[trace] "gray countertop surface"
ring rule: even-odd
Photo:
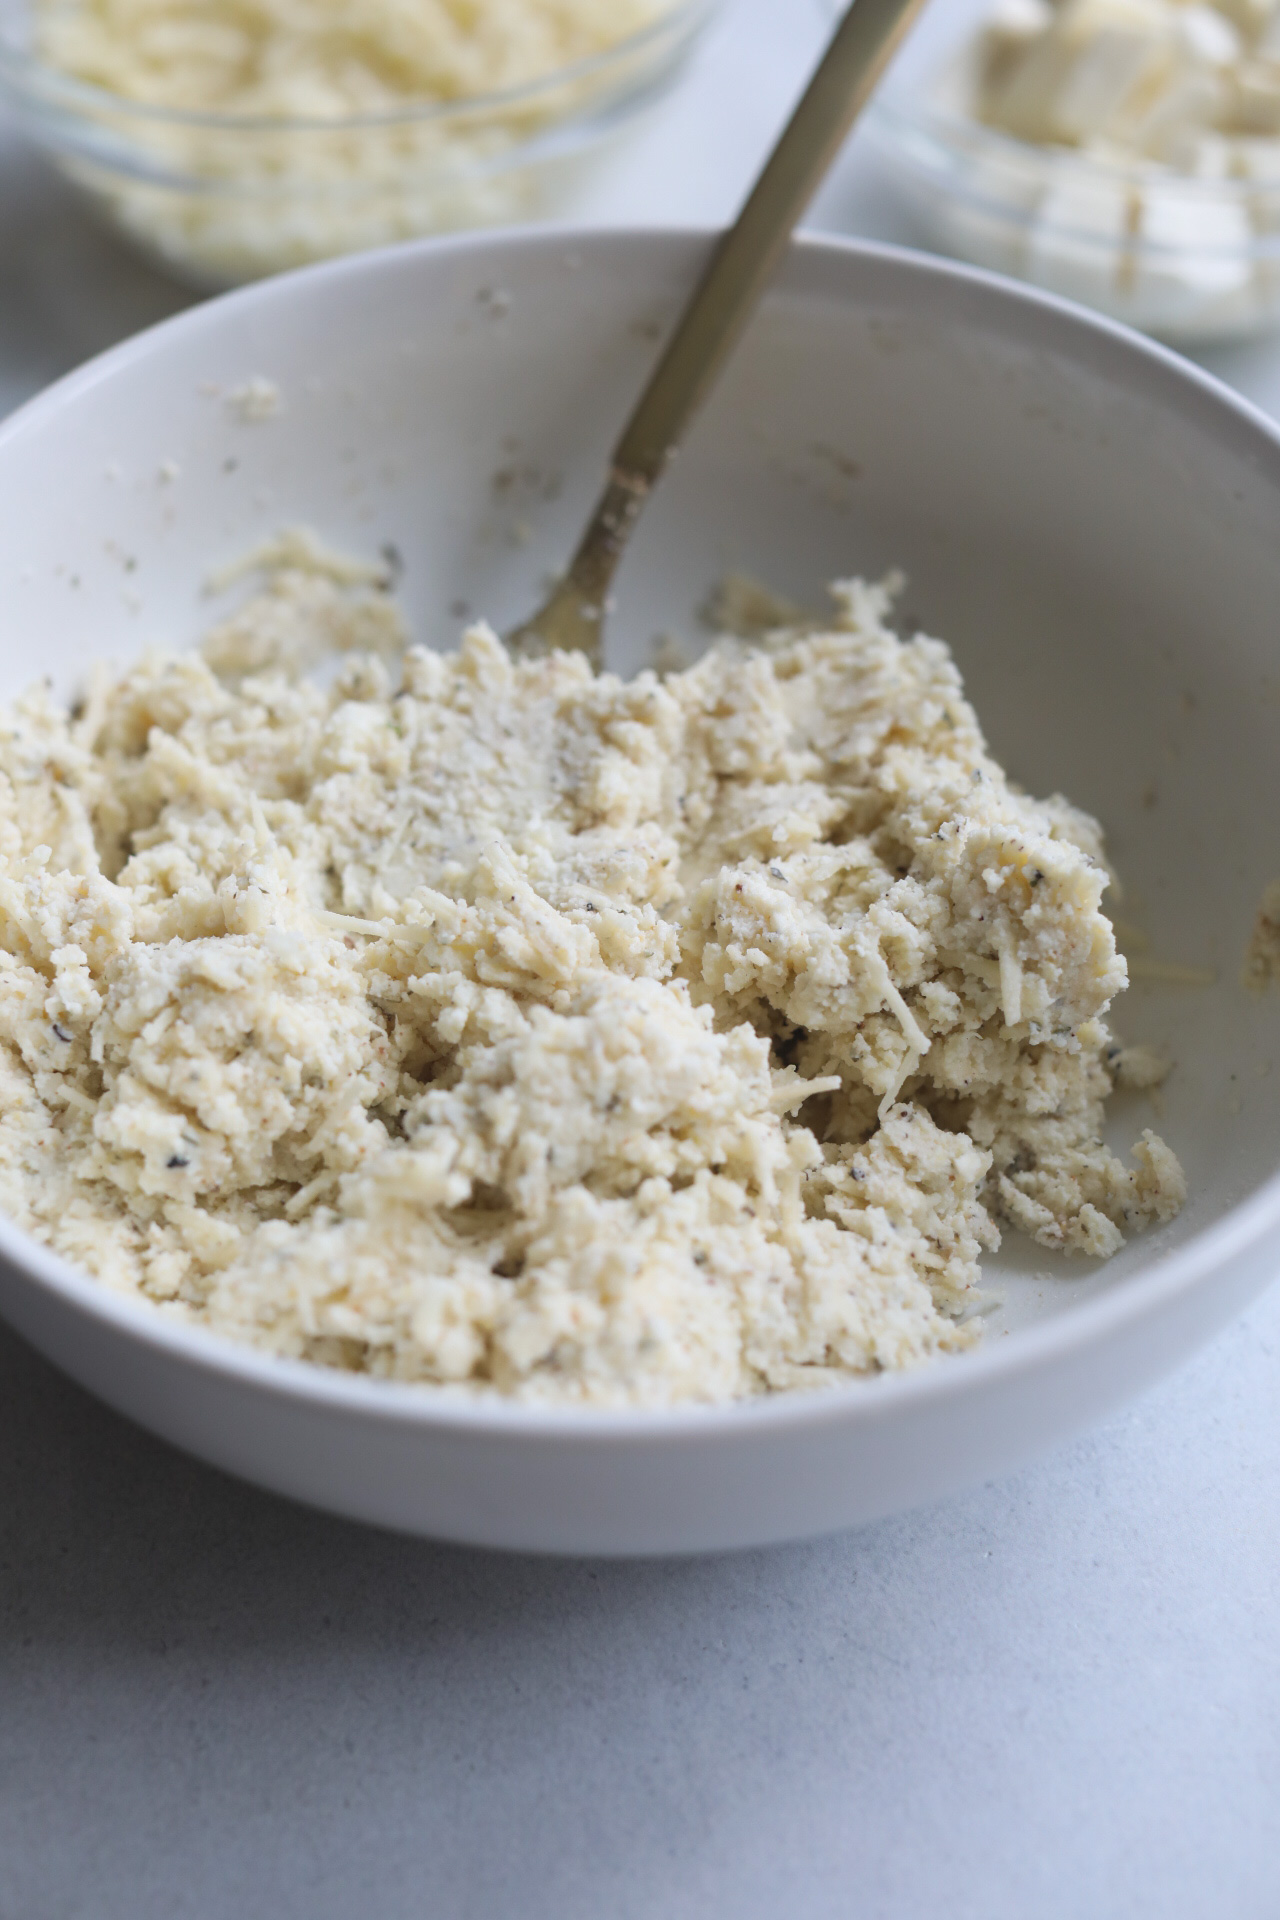
[[[347,1920],[494,1920],[681,1920],[686,1916],[988,1920],[1276,1920],[1280,1910],[1280,1289],[1274,1289],[1188,1368],[1125,1415],[1014,1478],[850,1535],[782,1550],[679,1563],[569,1563],[484,1555],[372,1532],[285,1504],[190,1461],[98,1406],[0,1327],[0,1920]],[[580,218],[713,221],[729,214],[816,49],[823,22],[817,0],[734,0],[678,94],[579,207]],[[189,298],[103,235],[16,139],[0,130],[0,410]],[[857,142],[816,207],[817,223],[894,238],[895,216]],[[1209,362],[1261,404],[1280,410],[1280,343],[1223,351]]]

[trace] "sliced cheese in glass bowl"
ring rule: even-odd
[[[872,111],[871,128],[921,236],[937,248],[1031,281],[1173,342],[1193,344],[1250,336],[1280,325],[1280,56],[1280,27],[1266,8],[1174,4],[1172,0],[1008,0],[978,29],[957,38],[923,81],[892,86]]]

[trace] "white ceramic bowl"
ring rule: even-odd
[[[1051,299],[951,265],[886,249],[812,240],[796,245],[746,344],[647,515],[620,577],[615,661],[634,663],[656,631],[682,625],[725,567],[740,565],[810,603],[834,574],[907,568],[907,613],[952,641],[998,755],[1030,787],[1063,790],[1102,816],[1130,892],[1126,909],[1164,960],[1216,968],[1212,989],[1134,989],[1118,1012],[1123,1035],[1170,1046],[1177,1060],[1157,1124],[1185,1161],[1192,1197],[1183,1215],[1103,1266],[1054,1262],[1011,1236],[993,1268],[1008,1301],[977,1354],[845,1389],[677,1414],[565,1414],[487,1407],[271,1359],[168,1324],[143,1305],[113,1296],[0,1222],[0,1310],[43,1351],[101,1397],[183,1447],[257,1482],[352,1516],[474,1543],[573,1552],[663,1552],[766,1542],[852,1524],[1004,1470],[1096,1419],[1171,1368],[1262,1287],[1280,1262],[1280,999],[1253,1001],[1237,979],[1260,889],[1280,871],[1280,652],[1280,437],[1262,417],[1173,355]],[[447,641],[464,602],[503,624],[527,609],[583,518],[611,439],[708,244],[696,235],[538,232],[428,244],[325,266],[217,301],[142,336],[63,382],[0,430],[0,698],[44,671],[69,684],[94,657],[189,641],[212,617],[203,582],[277,524],[303,519],[348,548],[394,543],[407,562],[403,594],[421,636]],[[280,383],[282,409],[254,424],[226,396],[258,374]],[[1151,1115],[1137,1096],[1115,1122],[1126,1147]]]

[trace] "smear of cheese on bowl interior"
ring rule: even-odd
[[[1271,984],[1280,984],[1280,880],[1267,886],[1260,901],[1246,953],[1243,974],[1244,984],[1254,991],[1261,991]]]
[[[0,732],[0,1200],[17,1223],[108,1286],[266,1350],[378,1375],[542,1403],[672,1405],[843,1381],[971,1345],[980,1322],[979,1256],[1007,1221],[1051,1247],[1106,1256],[1128,1230],[1171,1217],[1185,1196],[1177,1158],[1148,1130],[1126,1167],[1101,1141],[1114,1049],[1103,1016],[1126,976],[1100,903],[1108,880],[1096,825],[1061,799],[1027,799],[991,760],[945,645],[892,632],[887,589],[846,583],[828,620],[716,645],[689,670],[622,681],[568,655],[516,662],[482,624],[450,656],[407,648],[392,599],[339,568],[312,570],[295,539],[286,564],[191,656],[149,656],[122,677],[101,673],[70,712],[39,688],[14,706]],[[350,655],[327,687],[306,669],[333,649]]]

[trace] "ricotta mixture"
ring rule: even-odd
[[[466,1392],[546,1403],[668,1405],[842,1381],[970,1345],[980,1323],[979,1256],[1010,1222],[1046,1246],[1102,1257],[1185,1198],[1177,1158],[1148,1130],[1126,1166],[1102,1144],[1105,1099],[1127,1066],[1102,1017],[1127,976],[1100,903],[1108,881],[1097,825],[1062,800],[1024,797],[991,759],[945,645],[893,633],[889,588],[845,583],[829,621],[717,644],[690,670],[623,681],[567,654],[516,662],[483,624],[451,656],[408,647],[391,598],[294,541],[262,592],[210,634],[198,655],[150,656],[120,678],[102,674],[69,712],[39,687],[4,716],[0,749],[0,1204],[18,1224],[111,1288],[275,1353]],[[327,688],[306,671],[334,650],[348,655]],[[1130,1079],[1148,1085],[1159,1069],[1134,1050]]]

